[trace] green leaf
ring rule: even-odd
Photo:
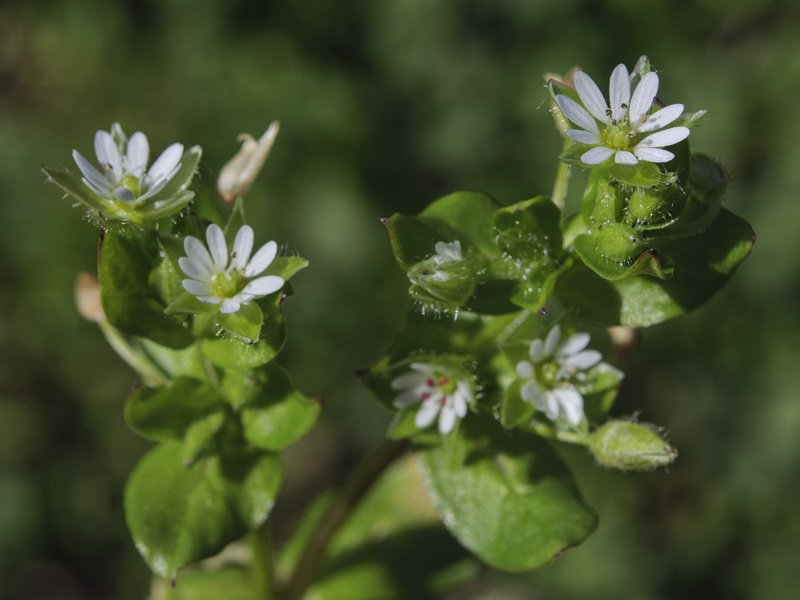
[[[449,530],[468,549],[490,566],[509,571],[528,570],[545,564],[568,548],[582,542],[596,527],[596,516],[583,504],[568,470],[548,445],[539,436],[517,431],[508,431],[485,419],[468,418],[463,419],[457,435],[448,437],[446,444],[420,445],[416,451],[432,499]]]
[[[220,410],[212,413],[207,416],[192,423],[186,430],[183,442],[183,461],[186,466],[191,466],[200,458],[213,448],[214,439],[225,423],[226,413]]]
[[[126,520],[137,548],[153,572],[163,577],[174,577],[180,568],[217,553],[226,545],[263,524],[271,510],[282,479],[282,468],[278,455],[258,453],[233,458],[209,457],[189,467],[184,466],[182,444],[170,442],[151,450],[140,462],[129,479],[125,492],[125,506]]]
[[[295,389],[285,372],[272,362],[257,371],[257,390],[252,399],[242,406],[240,414],[245,439],[254,446],[264,450],[277,451],[281,450],[301,437],[314,425],[321,412],[321,404],[308,398]]]
[[[163,386],[155,389],[143,387],[136,389],[127,400],[124,411],[126,420],[130,427],[144,437],[157,441],[179,440],[183,438],[187,430],[194,422],[204,418],[221,407],[219,395],[207,382],[185,376],[179,376]]]
[[[101,239],[98,269],[101,290],[101,301],[107,321],[125,334],[148,338],[160,344],[174,348],[187,347],[193,340],[190,330],[182,319],[164,314],[165,306],[150,286],[150,268],[156,259],[155,254],[145,247],[142,239],[125,237],[107,230]]]

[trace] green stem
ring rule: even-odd
[[[408,440],[396,441],[387,440],[364,458],[354,470],[329,508],[322,518],[319,525],[308,542],[286,587],[282,600],[300,600],[311,583],[316,569],[323,556],[328,544],[338,529],[346,520],[359,501],[388,466],[405,452],[409,445]]]
[[[167,379],[163,372],[155,365],[139,350],[133,347],[121,333],[104,319],[97,322],[107,341],[114,351],[131,367],[138,373],[144,384],[150,387],[156,387],[165,383]]]
[[[248,534],[248,540],[251,552],[251,563],[250,567],[253,583],[254,597],[263,600],[274,600],[275,596],[274,589],[274,569],[272,548],[269,533],[265,525],[259,529]]]
[[[552,202],[561,209],[563,210],[567,193],[570,174],[570,165],[560,161],[551,197]],[[571,142],[570,138],[565,138],[563,145],[562,151],[564,151],[570,146]]]

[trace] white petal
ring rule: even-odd
[[[228,254],[226,241],[222,230],[217,224],[212,224],[207,227],[206,236],[207,244],[214,264],[219,271],[225,270],[228,260]]]
[[[420,428],[426,427],[431,424],[439,412],[440,408],[441,394],[435,394],[423,402],[415,417],[415,425]]]
[[[149,145],[146,136],[140,132],[136,132],[131,137],[127,145],[125,170],[139,179],[144,175],[149,157]]]
[[[562,367],[566,369],[586,370],[594,366],[601,361],[602,357],[601,353],[595,350],[585,350],[583,351],[568,357],[562,362]]]
[[[619,122],[625,117],[630,100],[630,79],[627,69],[624,64],[620,64],[613,70],[610,80],[610,91],[609,95],[612,114],[612,120]]]
[[[244,274],[247,277],[252,277],[257,275],[264,271],[271,263],[275,257],[277,252],[277,245],[275,241],[270,241],[259,249],[250,261],[245,269]]]
[[[633,93],[630,104],[629,113],[629,122],[634,127],[649,111],[652,105],[658,89],[659,83],[658,76],[653,72],[649,72],[643,76]]]
[[[572,335],[563,342],[559,348],[557,354],[560,356],[569,356],[577,353],[584,349],[588,344],[590,340],[590,335],[584,332],[580,332]]]
[[[578,425],[583,417],[583,398],[573,386],[554,389],[550,394],[556,398],[559,405],[558,413],[563,415],[570,424],[574,425]]]
[[[532,403],[539,408],[539,403],[543,397],[542,391],[538,384],[533,380],[526,383],[521,389],[520,394],[524,401]]]
[[[594,81],[586,74],[582,71],[577,71],[574,76],[575,87],[581,100],[588,111],[597,119],[602,122],[608,123],[610,119],[607,113],[608,105],[601,91]]]
[[[113,196],[118,200],[128,203],[132,203],[137,200],[136,196],[129,188],[122,186],[118,186],[113,192]]]
[[[659,148],[641,148],[637,147],[633,149],[635,154],[641,160],[654,163],[663,163],[671,160],[675,157],[673,153]]]
[[[456,415],[453,409],[448,404],[441,409],[439,421],[439,430],[441,434],[446,435],[454,428],[456,421]]]
[[[527,379],[532,378],[534,374],[533,366],[528,361],[522,361],[517,364],[515,370],[519,378]]]
[[[637,144],[637,148],[654,148],[669,146],[677,143],[687,138],[691,131],[686,127],[674,127],[653,133],[642,140]]]
[[[580,160],[584,163],[590,165],[595,165],[603,163],[615,153],[615,151],[604,146],[599,146],[589,150],[580,157]]]
[[[196,263],[198,267],[203,269],[210,274],[218,272],[214,266],[209,253],[205,246],[198,239],[193,236],[187,236],[184,241],[184,247],[187,257]]]
[[[184,279],[182,282],[184,289],[190,293],[196,296],[206,296],[211,294],[211,289],[208,283],[203,282],[192,279]]]
[[[105,131],[97,131],[94,139],[95,150],[98,160],[105,174],[108,174],[110,180],[117,181],[121,179],[123,174],[121,157],[118,148],[111,135]]]
[[[176,143],[169,146],[152,165],[145,178],[145,183],[151,185],[155,182],[165,178],[169,179],[175,174],[175,170],[181,160],[183,153],[183,144]]]
[[[79,169],[84,176],[84,182],[96,193],[101,196],[109,198],[112,191],[112,187],[107,179],[77,151],[73,149],[73,157]]]
[[[408,373],[404,373],[394,378],[390,384],[391,389],[397,390],[416,387],[425,381],[426,376],[422,374],[414,372],[410,372]]]
[[[276,276],[263,276],[247,283],[245,287],[242,289],[242,293],[247,294],[251,294],[255,296],[262,296],[270,294],[278,290],[283,286],[285,282],[283,278]]]
[[[536,339],[531,343],[529,351],[529,355],[534,364],[540,363],[545,357],[543,350],[543,341],[540,339]]]
[[[636,129],[640,132],[647,132],[662,128],[679,118],[683,113],[684,106],[681,104],[674,104],[663,108],[646,118]]]
[[[210,281],[213,275],[213,272],[207,270],[202,263],[199,263],[187,257],[180,257],[178,260],[180,269],[188,276],[201,281]]]
[[[566,133],[572,139],[577,142],[581,143],[594,145],[600,143],[600,138],[594,133],[582,130],[569,129]]]
[[[197,299],[202,302],[210,304],[219,304],[223,299],[215,295],[208,295],[206,296],[198,296]]]
[[[546,337],[544,343],[543,353],[545,357],[553,356],[560,340],[561,334],[559,325],[556,325],[551,328]]]
[[[238,311],[241,305],[236,299],[226,298],[222,300],[222,305],[220,308],[220,312],[227,314],[234,313]]]
[[[400,394],[394,399],[393,403],[393,407],[401,409],[416,403],[420,400],[418,395],[416,394],[414,390],[406,390]]]
[[[231,267],[243,272],[249,260],[252,250],[254,238],[254,232],[250,226],[244,225],[239,230],[236,235],[233,246],[233,250],[231,262]]]
[[[536,401],[535,406],[538,410],[543,411],[550,419],[554,420],[558,418],[560,406],[557,396],[551,391],[545,391]]]
[[[462,380],[457,381],[457,389],[452,398],[454,411],[459,418],[463,418],[467,412],[468,405],[472,400],[472,393],[468,384]]]
[[[628,151],[624,151],[620,150],[615,153],[615,163],[623,165],[636,165],[638,162],[638,160],[634,154]]]
[[[594,133],[599,134],[599,129],[595,120],[586,110],[573,100],[563,95],[557,95],[556,100],[559,106],[569,120],[586,130]]]

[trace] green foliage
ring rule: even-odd
[[[249,453],[234,457],[211,456],[188,467],[184,464],[182,447],[179,443],[169,442],[156,448],[146,455],[131,476],[125,491],[126,519],[136,546],[153,571],[163,577],[174,578],[180,568],[214,554],[249,530],[255,530],[267,519],[283,477],[281,462],[275,454]]]
[[[495,425],[466,418],[455,436],[449,437],[446,444],[430,443],[421,437],[417,443],[416,452],[434,503],[448,528],[461,543],[485,562],[497,568],[510,571],[532,569],[548,562],[567,548],[583,541],[596,527],[596,517],[582,502],[569,473],[553,451],[538,436],[518,432],[510,433]]]

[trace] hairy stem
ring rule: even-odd
[[[397,441],[388,440],[364,458],[352,473],[327,511],[322,518],[316,530],[308,542],[286,587],[282,600],[300,600],[310,584],[315,571],[331,539],[338,529],[346,520],[359,501],[385,470],[389,466],[406,451],[409,445],[407,440]]]

